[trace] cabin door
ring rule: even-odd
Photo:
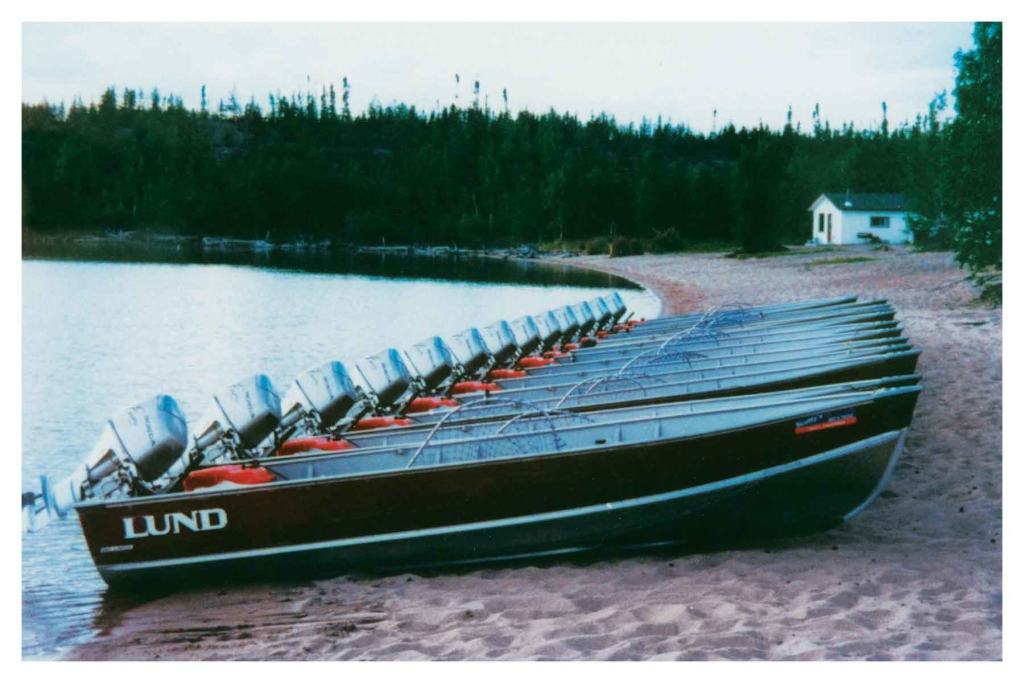
[[[827,243],[832,244],[832,215],[830,212],[827,216]]]

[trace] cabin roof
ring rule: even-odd
[[[907,203],[903,195],[896,193],[862,193],[840,192],[825,192],[811,205],[812,210],[825,197],[841,211],[906,211]]]

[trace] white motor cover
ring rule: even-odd
[[[580,325],[580,330],[581,334],[586,334],[593,330],[597,323],[597,317],[587,302],[580,302],[570,306],[572,311]]]
[[[436,388],[453,374],[458,362],[452,352],[440,337],[435,336],[423,340],[415,344],[406,350],[406,355],[412,368],[426,384],[425,388],[429,392]]]
[[[602,297],[596,297],[588,302],[597,319],[597,326],[600,328],[607,326],[611,321],[613,315],[611,310]]]
[[[563,336],[563,332],[560,323],[552,311],[547,311],[534,317],[534,319],[541,333],[543,350],[548,350],[554,346]]]
[[[195,438],[196,446],[201,450],[207,448],[221,439],[230,431],[234,431],[245,448],[254,448],[275,430],[280,423],[281,413],[280,398],[268,376],[261,374],[256,374],[230,386],[213,396],[209,407],[201,420]]]
[[[614,311],[615,319],[618,320],[622,318],[627,312],[627,306],[620,292],[616,291],[609,295],[610,303],[609,308]]]
[[[457,359],[469,375],[474,374],[487,363],[489,354],[485,342],[478,328],[469,328],[456,334],[451,337],[449,346]]]
[[[411,375],[397,350],[390,348],[363,359],[355,365],[369,390],[376,395],[381,405],[390,406],[401,397],[408,389],[412,381]]]
[[[486,345],[491,354],[495,359],[497,365],[504,366],[514,355],[519,350],[511,327],[507,321],[501,320],[490,325],[480,330]]]
[[[554,309],[551,311],[557,320],[562,330],[565,339],[571,339],[579,331],[580,325],[572,309],[568,305],[563,307]]]
[[[289,426],[311,413],[317,415],[321,426],[327,428],[341,420],[361,397],[343,364],[338,361],[330,361],[319,366],[306,371],[296,378],[286,393],[282,403],[282,425]]]
[[[522,351],[523,355],[530,355],[542,345],[542,335],[537,323],[532,316],[523,316],[509,322],[517,344]]]
[[[169,395],[158,395],[150,399],[125,409],[108,420],[96,444],[84,461],[71,476],[53,486],[52,491],[45,492],[47,507],[62,517],[81,499],[83,485],[95,485],[116,472],[118,462],[133,466],[138,476],[145,481],[152,482],[164,474],[185,452],[188,442],[188,430],[185,418],[176,401]]]

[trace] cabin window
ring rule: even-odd
[[[870,227],[875,228],[886,228],[890,227],[890,220],[888,216],[870,216]]]

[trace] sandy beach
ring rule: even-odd
[[[537,565],[492,567],[455,573],[333,579],[179,592],[123,611],[103,624],[99,637],[67,655],[75,660],[286,659],[584,659],[623,660],[938,659],[989,660],[1002,658],[1002,362],[1002,312],[982,305],[949,253],[918,253],[896,248],[890,251],[850,250],[738,260],[711,253],[618,258],[580,257],[566,262],[619,274],[645,284],[663,299],[666,314],[732,303],[765,303],[846,294],[890,299],[909,338],[922,351],[919,368],[925,386],[903,457],[887,490],[862,516],[830,532],[753,547],[701,554],[677,552],[553,561]],[[868,260],[838,262],[851,255]]]

